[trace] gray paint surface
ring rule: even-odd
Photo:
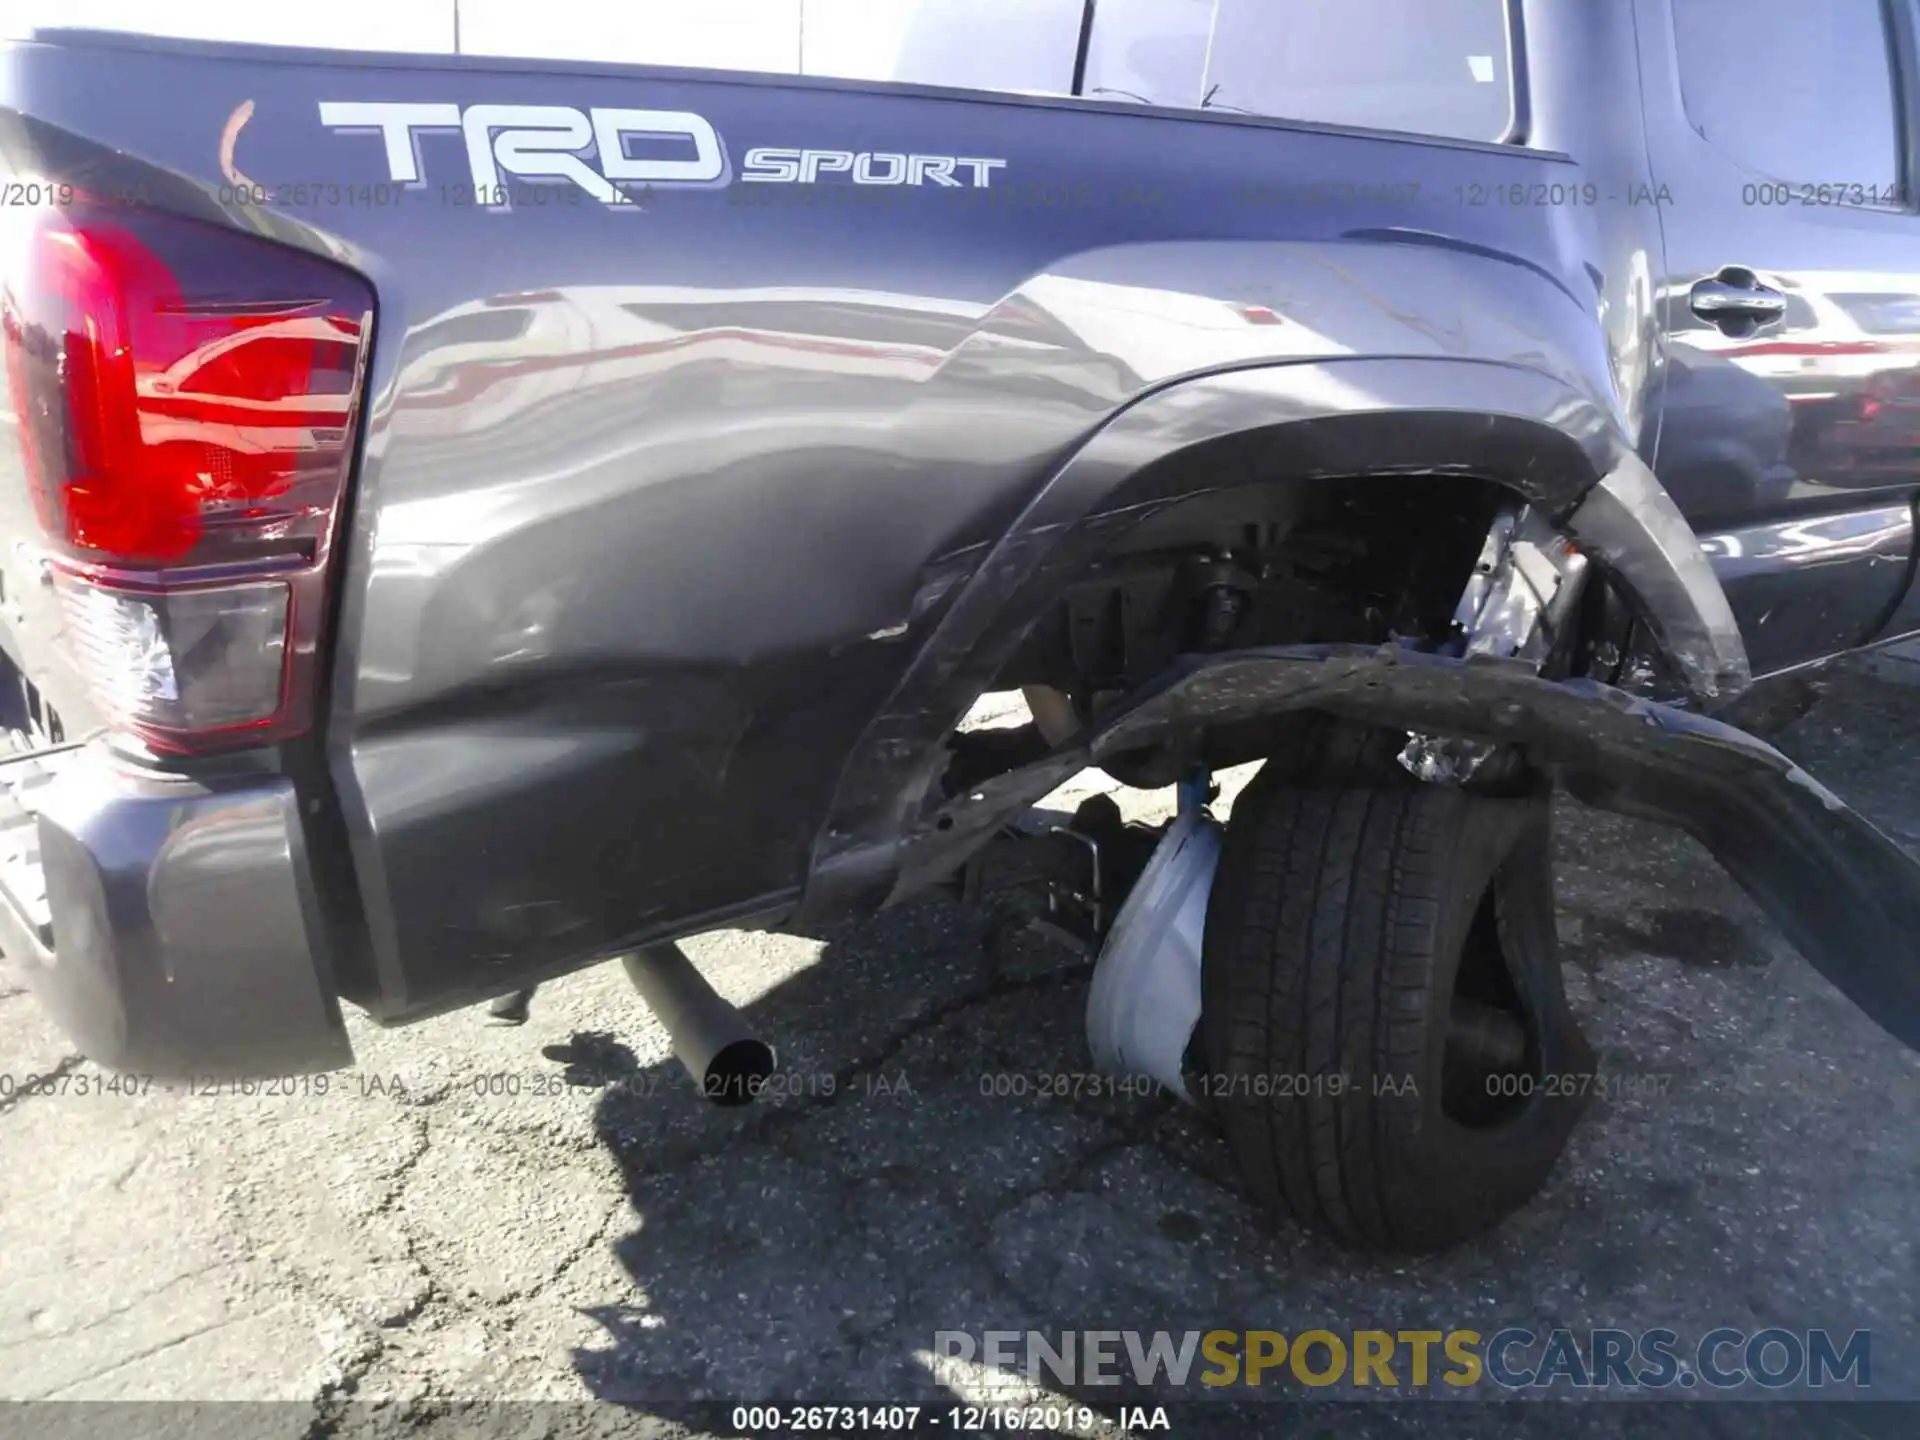
[[[0,101],[34,119],[8,131],[11,155],[262,230],[346,261],[373,281],[379,301],[361,455],[345,542],[321,793],[324,848],[349,847],[339,979],[344,995],[388,1019],[430,1014],[659,936],[788,911],[849,834],[884,866],[935,739],[972,697],[913,690],[915,674],[969,675],[980,654],[938,648],[943,619],[1070,457],[1104,425],[1203,376],[1325,367],[1332,384],[1250,424],[1316,423],[1378,409],[1335,375],[1347,357],[1459,367],[1452,410],[1468,429],[1485,415],[1477,381],[1501,368],[1538,377],[1567,398],[1532,415],[1540,451],[1585,456],[1561,481],[1576,492],[1637,456],[1696,524],[1725,497],[1689,459],[1779,434],[1728,400],[1674,405],[1671,296],[1755,242],[1790,271],[1910,265],[1912,215],[1892,214],[1818,233],[1732,205],[1652,59],[1659,2],[1527,16],[1517,146],[1444,142],[1216,114],[804,79],[455,57],[360,56],[53,34],[7,52]],[[704,116],[725,146],[727,184],[658,190],[608,208],[571,185],[520,184],[503,210],[473,205],[468,149],[456,131],[417,136],[418,187],[392,190],[381,137],[323,127],[321,102],[654,108]],[[1860,642],[1889,620],[1912,560],[1910,525],[1870,552],[1795,556],[1811,585],[1790,624],[1758,590],[1741,624],[1781,664]],[[746,154],[761,146],[1001,158],[990,189],[747,184]],[[1739,496],[1733,519],[1763,526],[1814,505],[1907,505],[1920,441],[1886,461]],[[1680,214],[1656,195],[1668,169],[1720,197]],[[1493,478],[1527,491],[1540,465],[1517,446]],[[1393,442],[1390,415],[1352,456],[1362,470]],[[1748,376],[1747,410],[1789,403]],[[265,204],[234,203],[234,175],[266,188]],[[985,617],[996,644],[1020,615]]]

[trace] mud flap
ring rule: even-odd
[[[1895,1038],[1920,1051],[1920,864],[1775,748],[1729,725],[1585,680],[1545,681],[1527,663],[1481,657],[1463,660],[1391,647],[1291,646],[1190,658],[1138,693],[1087,738],[950,801],[908,844],[901,890],[946,864],[1012,809],[1032,803],[1081,768],[1180,731],[1294,709],[1317,709],[1376,723],[1521,745],[1587,804],[1673,825],[1697,837],[1821,974]]]

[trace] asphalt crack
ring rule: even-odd
[[[74,1054],[63,1057],[50,1069],[28,1077],[8,1094],[0,1095],[0,1114],[5,1114],[29,1099],[59,1093],[57,1089],[47,1089],[48,1082],[60,1079],[71,1074],[87,1061],[85,1056]]]
[[[228,1317],[197,1327],[156,1345],[150,1346],[116,1360],[110,1364],[82,1375],[54,1389],[28,1398],[34,1400],[51,1400],[79,1386],[117,1372],[139,1362],[178,1347],[200,1337],[252,1318],[250,1313]]]
[[[388,1179],[387,1189],[371,1209],[371,1215],[388,1215],[393,1211],[405,1189],[410,1178],[430,1150],[432,1139],[429,1122],[425,1116],[415,1116],[416,1142],[413,1148],[395,1167]],[[404,1220],[400,1227],[405,1234]]]
[[[0,1342],[0,1352],[86,1333],[109,1321],[120,1317],[180,1284],[227,1267],[228,1261],[218,1260],[208,1264],[180,1273],[74,1325],[52,1330],[40,1330],[12,1341]]]
[[[628,1197],[623,1193],[609,1204],[604,1215],[591,1233],[555,1261],[546,1275],[526,1288],[506,1292],[484,1302],[487,1308],[499,1308],[511,1303],[538,1298],[605,1239],[628,1204]]]
[[[422,1255],[419,1241],[405,1217],[396,1209],[414,1174],[432,1148],[432,1126],[425,1115],[412,1117],[416,1128],[416,1144],[389,1176],[387,1189],[371,1210],[370,1217],[390,1218],[404,1246],[404,1259],[417,1268],[424,1282],[421,1292],[399,1309],[380,1315],[376,1322],[380,1330],[403,1330],[418,1319],[438,1301],[448,1297],[448,1292]],[[367,1361],[367,1369],[379,1360],[386,1343],[381,1340]]]
[[[364,1334],[362,1347],[342,1362],[340,1377],[322,1384],[312,1402],[315,1412],[303,1432],[302,1440],[328,1440],[339,1433],[347,1418],[347,1407],[366,1375],[370,1373],[387,1349],[387,1342],[377,1334]]]
[[[356,1343],[337,1359],[339,1373],[319,1386],[310,1401],[314,1412],[303,1433],[303,1440],[326,1440],[339,1432],[347,1417],[347,1407],[365,1379],[393,1347],[391,1336],[408,1329],[438,1304],[450,1301],[449,1293],[422,1257],[418,1238],[397,1208],[410,1180],[432,1147],[431,1125],[425,1116],[414,1116],[415,1144],[396,1164],[379,1199],[367,1212],[366,1219],[390,1218],[404,1246],[404,1261],[416,1267],[424,1283],[419,1293],[398,1308],[354,1324],[351,1333]],[[276,1265],[289,1287],[313,1302],[351,1318],[359,1307],[349,1298],[331,1293],[328,1288],[292,1266]]]

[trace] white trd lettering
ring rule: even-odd
[[[461,134],[477,202],[495,209],[507,209],[501,175],[572,183],[611,208],[630,204],[625,184],[709,186],[729,184],[732,176],[724,143],[710,120],[692,112],[626,108],[579,109],[555,105],[352,102],[319,102],[320,123],[333,131],[378,133],[392,180],[415,188],[424,183],[418,140],[423,131],[456,131]],[[755,147],[746,151],[739,176],[745,182],[814,184],[831,175],[850,175],[853,184],[990,188],[994,172],[1008,168],[1006,159],[782,147]],[[693,156],[629,155],[627,147],[633,137],[656,142],[691,142]],[[968,178],[955,176],[963,166]]]
[[[454,104],[383,102],[318,102],[321,125],[337,130],[381,133],[391,180],[416,187],[423,183],[415,133],[424,130],[458,130],[461,122],[460,109]]]
[[[569,107],[545,106],[478,105],[467,107],[461,121],[473,184],[481,203],[499,187],[499,168],[523,178],[567,178],[607,205],[620,205],[623,196],[576,153],[591,145],[594,133],[586,115]],[[492,208],[511,208],[504,204]]]
[[[727,165],[720,139],[712,124],[699,115],[687,112],[634,109],[596,109],[592,111],[593,129],[601,169],[609,180],[655,183],[706,183],[722,179]],[[695,154],[691,160],[630,157],[625,152],[625,136],[638,135],[652,139],[687,138],[693,142]]]

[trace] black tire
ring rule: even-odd
[[[1409,1252],[1442,1249],[1494,1224],[1536,1194],[1563,1149],[1584,1101],[1585,1083],[1557,1078],[1592,1074],[1592,1054],[1567,1009],[1557,965],[1548,795],[1488,795],[1396,779],[1378,768],[1379,746],[1350,749],[1366,762],[1318,771],[1323,784],[1303,783],[1302,766],[1270,762],[1236,801],[1210,898],[1203,949],[1202,1080],[1250,1188],[1269,1208],[1358,1249]]]

